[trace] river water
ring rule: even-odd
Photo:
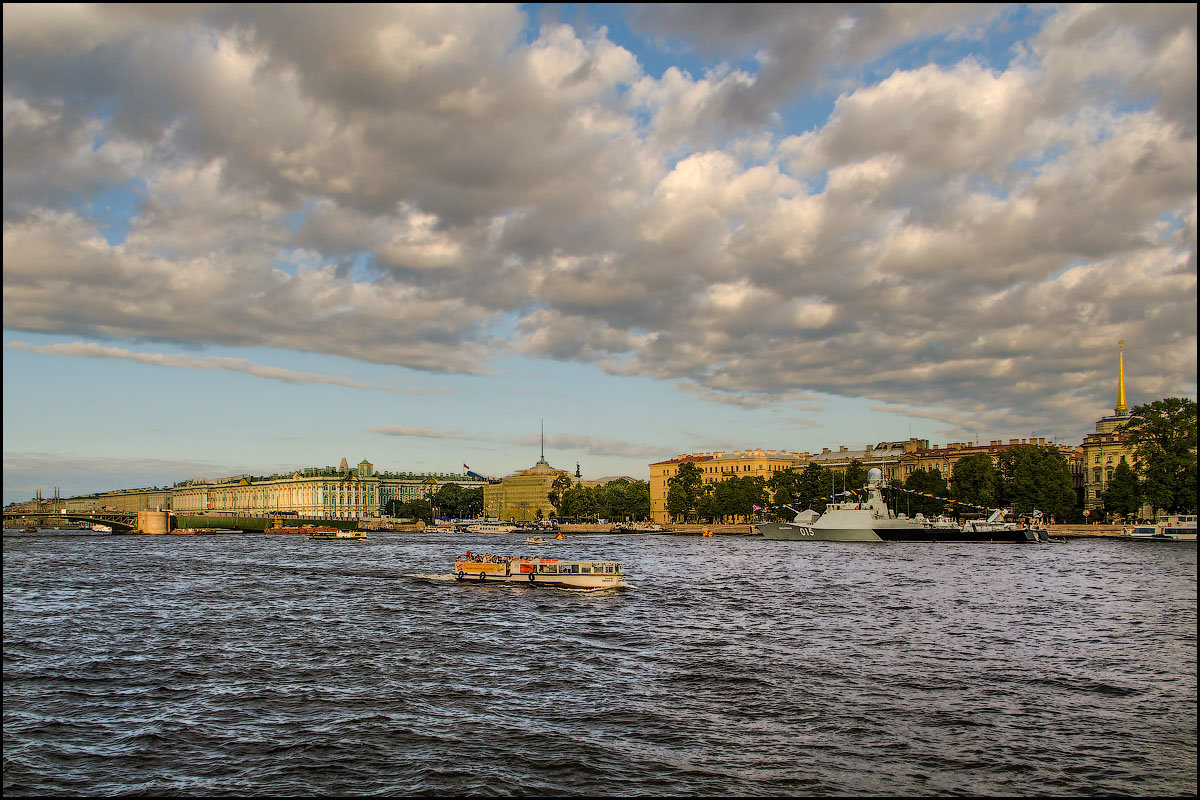
[[[314,795],[319,794],[617,795],[1196,795],[1197,560],[1195,544],[1078,539],[1046,545],[858,544],[765,541],[751,537],[578,536],[557,544],[527,545],[504,535],[373,533],[366,541],[314,542],[295,535],[126,536],[6,532],[3,541],[3,787],[5,795],[98,794]],[[629,587],[595,592],[453,582],[450,564],[466,550],[623,560]]]

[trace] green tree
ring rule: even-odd
[[[556,477],[552,484],[548,496],[549,503],[555,508],[556,515],[563,516],[561,507],[564,493],[573,486],[571,478],[568,474],[564,473]]]
[[[797,490],[797,501],[819,513],[824,513],[828,502],[825,498],[832,494],[832,470],[822,466],[814,462],[810,462],[801,474]]]
[[[429,498],[423,498],[408,501],[390,500],[386,505],[388,515],[400,518],[419,520],[432,525],[432,513]]]
[[[963,457],[954,463],[950,484],[951,497],[956,500],[985,507],[996,507],[999,503],[1000,476],[990,455],[983,453],[977,453]]]
[[[1123,456],[1114,471],[1113,476],[1103,493],[1101,498],[1105,511],[1110,515],[1118,515],[1125,519],[1135,518],[1142,504],[1140,483],[1136,475]]]
[[[911,510],[913,514],[920,513],[928,517],[935,517],[945,512],[946,502],[923,496],[927,494],[945,498],[948,494],[947,482],[938,469],[922,469],[913,470],[905,480],[904,488],[908,490],[908,495],[904,500],[904,507]]]
[[[1197,402],[1186,398],[1167,398],[1135,407],[1131,412],[1130,421],[1116,429],[1134,449],[1144,497],[1159,511],[1170,513],[1195,513],[1197,508]]]
[[[699,466],[693,462],[684,462],[680,467],[676,474],[668,480],[668,511],[674,517],[681,517],[685,519],[690,515],[697,513],[697,504],[704,491],[703,477]],[[672,497],[674,493],[674,507],[678,510],[673,510]]]
[[[776,471],[767,481],[766,485],[771,494],[771,505],[780,506],[797,503],[801,477],[801,472],[791,469]],[[791,519],[793,514],[784,510],[786,519]]]
[[[1056,447],[1033,445],[1010,447],[998,456],[998,470],[1001,475],[1000,501],[1018,514],[1026,514],[1038,509],[1053,519],[1064,520],[1071,516],[1076,500],[1066,457]]]
[[[867,482],[867,470],[859,459],[852,459],[845,469],[843,476],[844,480],[843,484],[845,489],[857,491],[865,486]]]

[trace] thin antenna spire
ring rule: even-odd
[[[1127,410],[1125,395],[1125,387],[1123,365],[1123,347],[1124,343],[1122,339],[1119,343],[1120,348],[1118,389],[1117,404],[1114,410],[1116,415],[1120,416],[1125,414]]]
[[[544,419],[540,420],[541,424],[541,458],[544,462]]]

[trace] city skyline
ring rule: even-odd
[[[379,470],[506,475],[535,463],[544,418],[546,461],[590,479],[619,474],[647,480],[649,464],[683,453],[761,448],[806,451],[916,438],[938,443],[1039,438],[1076,445],[1117,402],[1118,341],[1124,341],[1127,406],[1196,393],[1196,6],[1173,6],[308,6],[304,7],[4,5],[4,503],[61,488],[64,495],[370,460]]]

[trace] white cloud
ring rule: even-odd
[[[1195,392],[1195,7],[1065,6],[1027,11],[1040,29],[1004,68],[982,58],[894,67],[889,54],[928,41],[968,43],[1018,11],[984,6],[637,8],[642,24],[719,58],[704,75],[671,68],[656,76],[607,36],[552,23],[525,40],[523,11],[509,6],[88,7],[64,9],[5,5],[4,319],[7,329],[102,339],[288,348],[433,371],[486,372],[490,361],[509,352],[597,364],[611,372],[677,380],[714,399],[753,407],[812,390],[922,408],[1000,409],[1014,425],[1044,414],[1085,424],[1106,406],[1116,340],[1146,355],[1129,366],[1132,392]],[[805,131],[785,128],[781,100],[831,83],[842,88],[830,116]],[[106,214],[92,205],[120,187],[130,193],[127,238],[110,245]],[[502,321],[517,320],[511,340],[488,335]],[[207,368],[263,371],[259,365],[210,362]]]

